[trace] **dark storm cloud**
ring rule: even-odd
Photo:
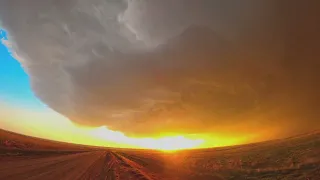
[[[315,1],[258,1],[254,0],[238,1],[189,0],[117,1],[96,0],[92,1],[80,0],[76,1],[44,0],[21,1],[17,0],[0,0],[0,17],[3,27],[8,30],[15,50],[20,57],[19,60],[30,76],[33,89],[39,98],[53,109],[66,116],[76,123],[97,126],[102,125],[131,134],[140,135],[171,131],[188,133],[211,132],[226,132],[232,127],[242,127],[241,131],[248,131],[251,127],[256,129],[282,126],[285,135],[312,129],[319,127],[319,61],[319,3]]]

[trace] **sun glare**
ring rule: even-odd
[[[199,147],[204,141],[205,140],[199,139],[192,139],[186,138],[183,136],[164,137],[158,138],[133,138],[125,136],[123,133],[115,131],[109,130],[104,126],[102,127],[101,127],[91,131],[91,134],[99,138],[116,141],[120,143],[128,144],[138,148],[143,148],[160,150],[165,151],[173,151],[185,149],[190,149]]]
[[[199,146],[199,145],[203,143],[203,140],[198,139],[194,140],[192,139],[188,139],[182,136],[177,136],[173,137],[165,137],[156,139],[154,138],[147,138],[141,139],[141,146],[146,148],[155,149],[166,151],[172,151],[186,149],[195,148]]]

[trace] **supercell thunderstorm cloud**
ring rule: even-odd
[[[89,126],[106,126],[113,130],[117,130],[129,135],[142,136],[158,134],[162,132],[172,132],[188,134],[217,132],[226,133],[232,131],[254,133],[262,129],[278,127],[282,130],[276,135],[287,136],[319,127],[320,89],[320,44],[319,1],[311,0],[306,3],[298,0],[268,1],[245,0],[241,1],[226,0],[222,1],[214,0],[73,0],[0,0],[0,26],[7,30],[12,47],[18,60],[28,74],[35,94],[48,106],[78,124]]]

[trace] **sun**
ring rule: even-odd
[[[143,147],[160,150],[168,152],[170,152],[185,149],[189,149],[198,147],[199,145],[203,143],[203,140],[197,139],[195,140],[186,138],[183,136],[175,136],[173,137],[165,137],[156,139],[150,138],[150,140],[149,141],[145,141],[144,144],[142,144]]]

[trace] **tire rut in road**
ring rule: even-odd
[[[151,175],[150,175],[144,171],[133,162],[113,152],[108,152],[105,157],[105,162],[103,170],[100,177],[104,180],[157,180]]]

